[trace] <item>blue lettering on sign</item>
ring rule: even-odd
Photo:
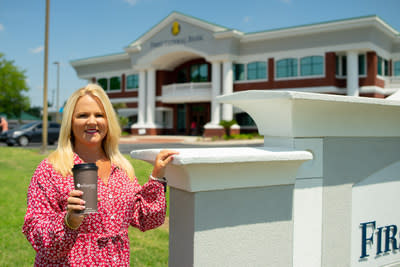
[[[361,233],[361,254],[360,259],[364,259],[370,256],[367,251],[367,244],[373,244],[376,239],[376,256],[380,255],[384,252],[385,253],[399,249],[399,245],[396,237],[398,230],[396,225],[389,225],[376,228],[376,221],[369,221],[371,222],[360,223]],[[384,247],[384,251],[382,251],[382,236],[384,232]],[[377,236],[374,238],[375,234]]]

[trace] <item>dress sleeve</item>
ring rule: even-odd
[[[165,219],[166,213],[166,200],[165,196],[164,187],[162,183],[155,181],[150,181],[142,186],[139,185],[140,190],[135,194],[133,201],[133,215],[130,224],[133,226],[138,228],[142,231],[153,229],[163,224]]]
[[[46,257],[54,259],[64,257],[69,253],[73,246],[79,232],[72,230],[65,225],[64,219],[66,212],[65,207],[59,203],[66,203],[61,192],[55,183],[56,179],[52,179],[52,175],[55,173],[49,163],[45,160],[37,168],[32,178],[28,189],[27,202],[27,210],[22,231],[34,248],[42,257]]]

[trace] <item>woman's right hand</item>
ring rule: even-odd
[[[80,198],[83,194],[83,192],[79,190],[72,190],[69,194],[69,196],[67,200],[68,204],[67,205],[67,212],[65,220],[66,218],[67,224],[71,227],[69,228],[75,229],[79,227],[82,222],[84,218],[84,215],[76,212],[81,211],[85,209],[85,201]]]

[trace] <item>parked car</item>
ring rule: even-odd
[[[5,142],[7,138],[7,131],[4,131],[0,133],[0,142]]]
[[[26,146],[31,142],[35,142],[42,143],[42,121],[30,122],[32,123],[25,124],[17,128],[10,130],[6,132],[5,142],[10,146],[16,145],[17,144],[21,146]],[[48,144],[54,144],[58,140],[60,129],[60,123],[50,122],[48,124]]]

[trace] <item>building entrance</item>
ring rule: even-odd
[[[187,103],[185,104],[177,104],[177,111],[176,116],[177,126],[176,133],[186,135],[193,135],[195,136],[204,134],[204,125],[210,121],[210,103]]]
[[[187,117],[189,126],[188,128],[190,131],[186,133],[192,135],[196,136],[199,135],[203,135],[204,129],[204,125],[208,122],[210,121],[210,103],[190,103],[192,104],[187,104],[188,108],[188,112]]]

